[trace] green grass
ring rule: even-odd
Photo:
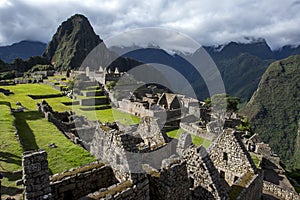
[[[58,173],[71,168],[81,166],[96,160],[85,150],[69,141],[54,125],[46,120],[37,110],[36,104],[43,99],[32,99],[27,95],[39,95],[58,94],[62,92],[55,90],[50,86],[42,84],[20,84],[9,86],[1,86],[1,88],[10,90],[13,94],[6,96],[0,92],[0,125],[1,129],[0,134],[0,170],[4,177],[2,181],[2,188],[3,194],[7,194],[12,195],[16,194],[18,189],[15,185],[15,181],[21,179],[21,175],[12,173],[14,171],[23,169],[21,165],[22,149],[17,139],[14,134],[16,129],[12,124],[16,118],[16,124],[20,137],[24,143],[25,150],[40,149],[45,149],[48,154],[49,167],[52,174]],[[44,98],[55,111],[74,111],[79,115],[83,115],[87,117],[91,120],[99,120],[103,122],[112,122],[116,120],[127,125],[139,123],[139,118],[129,114],[121,112],[115,109],[96,110],[86,111],[80,110],[80,105],[66,106],[61,102],[72,102],[73,100],[66,97],[57,97],[55,98]],[[21,102],[22,105],[28,109],[24,112],[15,113],[15,118],[10,113],[9,103],[14,108],[18,108],[15,102]],[[49,143],[55,143],[58,148],[48,148]]]
[[[80,105],[66,106],[61,102],[72,102],[73,100],[69,98],[65,97],[58,97],[56,98],[45,98],[45,99],[53,109],[53,110],[61,112],[66,111],[75,111],[77,115],[82,115],[86,116],[89,120],[99,120],[102,122],[109,122],[118,121],[126,125],[136,124],[139,123],[139,118],[133,115],[127,114],[112,108],[103,110],[94,110],[86,111],[80,110]],[[23,106],[24,106],[30,110],[36,110],[36,103],[41,102],[43,99],[36,99],[34,100],[27,96],[28,94],[35,95],[56,94],[60,94],[61,92],[54,89],[50,86],[42,84],[18,84],[20,85],[8,86],[2,86],[3,89],[8,89],[15,94],[6,96],[0,92],[0,100],[4,100],[11,103],[12,107],[17,108],[16,102],[21,102]]]
[[[203,147],[207,148],[211,145],[212,141],[208,140],[198,136],[192,135],[191,134],[193,144],[197,145],[198,146],[202,145]],[[172,138],[179,139],[179,138],[181,134],[181,133],[185,132],[184,130],[180,128],[181,129],[177,129],[167,132],[167,135]]]
[[[21,102],[23,106],[31,110],[36,110],[36,103],[41,101],[41,99],[34,100],[28,96],[26,96],[30,94],[32,95],[36,95],[55,94],[59,94],[62,92],[53,89],[51,86],[40,84],[17,84],[19,85],[9,86],[1,86],[1,88],[8,89],[15,94],[7,96],[3,95],[5,94],[0,93],[0,100],[4,100],[10,102],[13,108],[17,108],[16,102]]]
[[[80,105],[74,105],[72,106],[71,106],[73,111],[75,111],[75,113],[79,115],[83,115],[87,117],[88,119],[93,120],[99,120],[103,123],[110,122],[118,121],[123,124],[126,125],[138,124],[140,122],[140,118],[137,117],[133,115],[119,111],[119,110],[112,108],[101,110],[96,110],[86,111],[80,110]]]
[[[10,101],[13,107],[18,107],[15,103],[19,101],[29,110],[27,112],[15,113],[16,121],[20,136],[24,142],[25,150],[28,150],[41,148],[46,150],[48,154],[50,170],[54,173],[62,172],[67,169],[85,164],[94,161],[94,158],[86,151],[71,142],[51,123],[46,120],[36,109],[36,103],[41,101],[41,99],[34,100],[26,95],[31,94],[37,95],[44,94],[56,94],[60,92],[53,89],[49,86],[41,84],[21,84],[13,86],[3,86],[4,89],[10,89],[14,94],[6,96],[0,93],[0,101]],[[57,98],[52,98],[46,99],[54,109],[63,110],[72,110],[60,103],[70,100],[65,97],[59,97]],[[48,149],[48,144],[55,143],[59,148]],[[11,143],[11,140],[7,140],[9,144]],[[11,146],[15,149],[18,148]]]
[[[256,167],[256,168],[261,169],[260,165],[261,161],[256,155],[252,154],[251,153],[251,158],[253,161]]]
[[[48,154],[49,167],[52,173],[55,174],[74,167],[79,166],[95,161],[93,157],[84,149],[74,144],[63,135],[53,124],[49,122],[37,111],[27,111],[25,112],[15,113],[16,121],[16,125],[20,135],[21,140],[24,142],[24,150],[45,149]],[[55,148],[49,148],[48,145],[54,143],[59,147]]]
[[[13,172],[22,169],[21,159],[22,155],[22,149],[20,144],[14,134],[16,130],[13,125],[14,117],[10,113],[10,108],[8,102],[0,101],[0,139],[1,137],[0,144],[0,170],[4,177],[2,181],[2,186],[3,194],[9,194],[12,190],[16,190],[15,181],[21,179],[21,175],[12,174]]]

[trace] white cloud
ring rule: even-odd
[[[154,0],[143,1],[135,0],[87,0],[83,1],[73,0],[66,1],[56,0],[49,1],[33,0],[0,0],[0,45],[10,44],[25,39],[38,40],[46,42],[50,40],[59,24],[66,19],[76,13],[81,13],[88,17],[96,32],[102,38],[107,38],[111,36],[133,28],[154,27],[164,27],[174,29],[190,36],[201,44],[205,45],[225,43],[231,40],[240,40],[245,36],[264,37],[274,49],[286,44],[299,44],[300,40],[300,14],[299,10],[300,2],[291,0],[283,1],[266,0],[262,1],[256,0],[251,1],[243,0],[226,0],[222,1],[212,0],[205,0],[201,1],[193,0],[166,0],[168,1]]]

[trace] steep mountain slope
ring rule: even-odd
[[[254,91],[256,90],[261,77],[269,65],[273,60],[273,53],[267,44],[263,39],[257,42],[246,44],[232,42],[225,46],[220,51],[213,47],[204,47],[211,56],[216,64],[221,74],[225,87],[227,93],[231,95],[240,97],[243,102],[248,101],[251,97]],[[186,61],[183,57],[185,57],[179,52],[171,55],[164,50],[158,47],[154,48],[138,48],[138,50],[130,51],[132,47],[121,47],[126,49],[130,52],[125,55],[127,56],[145,63],[158,63],[170,66],[183,75],[190,83],[193,87],[199,99],[203,100],[209,96],[208,90],[201,76],[196,76],[198,75],[193,66]],[[118,46],[112,49],[118,50]]]
[[[98,35],[96,35],[91,25],[86,17],[82,15],[76,14],[63,23],[58,27],[57,31],[52,38],[45,51],[43,55],[45,57],[57,68],[62,69],[72,68],[76,68],[80,67],[81,63],[91,50],[95,48],[98,44],[102,42]]]
[[[0,47],[0,60],[1,58],[4,62],[8,63],[12,62],[15,58],[27,59],[32,56],[40,56],[44,52],[46,48],[46,44],[41,42],[31,41],[27,41],[25,40],[8,46],[4,46]]]
[[[257,88],[260,80],[263,74],[269,65],[273,60],[264,60],[256,56],[252,55],[248,53],[242,53],[232,58],[214,59],[217,66],[220,72],[224,82],[226,90],[226,92],[232,96],[238,96],[243,103],[249,100],[254,92]]]
[[[134,51],[131,51],[124,55],[125,56],[139,61],[143,63],[154,63],[169,66],[177,71],[182,75],[183,75],[186,80],[188,80],[191,85],[194,89],[197,95],[198,99],[204,99],[209,97],[209,93],[203,79],[191,64],[184,59],[184,58],[177,54],[171,55],[162,49],[156,48],[140,48]],[[169,77],[172,76],[172,72],[170,70],[169,74],[165,74],[165,79],[169,79],[168,82],[174,82],[174,77]],[[112,49],[118,51],[116,46]]]
[[[215,62],[220,72],[224,82],[227,93],[233,96],[237,96],[241,98],[242,102],[247,102],[251,97],[254,91],[257,89],[260,79],[270,63],[275,60],[274,54],[264,39],[259,39],[249,43],[243,43],[231,42],[224,46],[220,50],[220,47],[204,47],[208,52],[211,56]]]
[[[271,145],[274,151],[279,154],[284,163],[290,168],[300,168],[300,164],[299,160],[300,154],[299,137],[298,129],[300,117],[300,55],[288,57],[289,58],[272,63],[264,74],[259,84],[258,88],[247,105],[243,112],[246,114],[252,123],[255,132],[259,133],[263,140]]]

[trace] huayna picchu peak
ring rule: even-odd
[[[66,21],[61,24],[52,38],[43,54],[56,68],[61,69],[65,69],[72,68],[70,69],[79,68],[81,64],[86,57],[96,46],[102,42],[100,38],[94,31],[90,23],[86,17],[79,14],[75,14]]]

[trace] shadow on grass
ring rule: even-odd
[[[104,105],[106,106],[102,106],[88,107],[80,107],[80,110],[86,111],[101,110],[111,109],[112,107],[109,105]]]
[[[21,179],[22,177],[22,173],[16,173],[10,172],[6,171],[8,172],[1,172],[2,175],[8,179],[8,181],[16,181]]]
[[[9,152],[1,151],[0,152],[0,161],[4,162],[5,163],[11,163],[21,166],[21,157],[10,153]]]
[[[15,196],[16,194],[20,194],[24,191],[22,189],[15,187],[11,187],[3,186],[2,184],[1,190],[1,194],[4,195]]]
[[[43,118],[43,116],[37,111],[26,111],[28,112],[23,112],[15,113],[16,122],[16,126],[19,133],[20,138],[23,143],[24,147],[25,152],[26,151],[39,149],[38,145],[37,145],[33,131],[29,126],[27,122],[27,120],[37,120]]]
[[[11,106],[10,102],[4,101],[0,101],[0,105],[7,105],[5,106],[11,107]]]

